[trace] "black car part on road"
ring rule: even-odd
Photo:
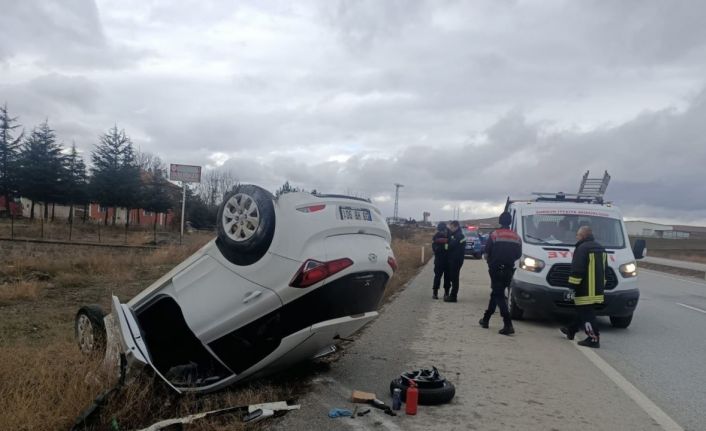
[[[410,380],[415,382],[419,393],[417,402],[421,405],[435,405],[449,403],[455,395],[455,388],[453,384],[441,376],[436,367],[432,367],[432,369],[424,369],[406,372],[402,373],[398,378],[392,380],[390,384],[390,393],[392,394],[395,389],[401,389],[401,399],[406,402],[406,392],[410,384]]]

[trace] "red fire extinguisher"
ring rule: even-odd
[[[418,399],[418,391],[417,387],[416,382],[410,379],[409,382],[409,386],[406,392],[406,402],[405,411],[407,415],[416,415],[417,411]]]

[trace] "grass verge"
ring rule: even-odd
[[[192,237],[187,247],[171,246],[149,251],[35,244],[0,243],[0,424],[2,429],[23,430],[46,430],[69,429],[77,417],[95,397],[111,385],[110,379],[98,370],[100,359],[80,355],[73,339],[73,315],[81,304],[97,303],[107,310],[111,292],[123,299],[129,299],[202,246],[210,236]],[[160,420],[231,406],[295,398],[305,391],[309,375],[329,366],[330,359],[312,363],[305,363],[284,373],[207,395],[176,396],[159,381],[144,375],[113,397],[103,409],[97,420],[89,429],[112,430],[115,424],[121,429],[139,429]],[[395,236],[392,245],[398,264],[398,270],[388,284],[385,299],[400,290],[422,267],[421,249],[432,237],[428,232],[409,231]],[[244,427],[231,415],[200,421],[184,428],[188,430],[238,430]],[[425,261],[429,259],[431,250],[427,247],[425,251]]]

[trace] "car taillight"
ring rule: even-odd
[[[395,258],[391,256],[389,256],[387,261],[389,266],[390,266],[394,273],[398,268],[398,266]]]
[[[290,287],[305,288],[317,283],[353,265],[353,261],[348,258],[343,258],[327,262],[322,262],[311,259],[304,262],[290,283]]]
[[[318,205],[314,205],[298,208],[297,209],[298,211],[306,213],[311,213],[323,210],[327,206],[324,204],[316,204]]]

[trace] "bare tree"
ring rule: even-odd
[[[211,169],[202,174],[201,182],[197,188],[197,192],[203,202],[205,202],[209,208],[214,208],[218,206],[226,193],[239,183],[235,175],[231,170],[223,169]]]
[[[145,152],[139,151],[137,154],[137,163],[141,170],[148,172],[151,174],[157,174],[166,177],[167,172],[167,168],[165,164],[159,156],[155,154],[149,152]]]

